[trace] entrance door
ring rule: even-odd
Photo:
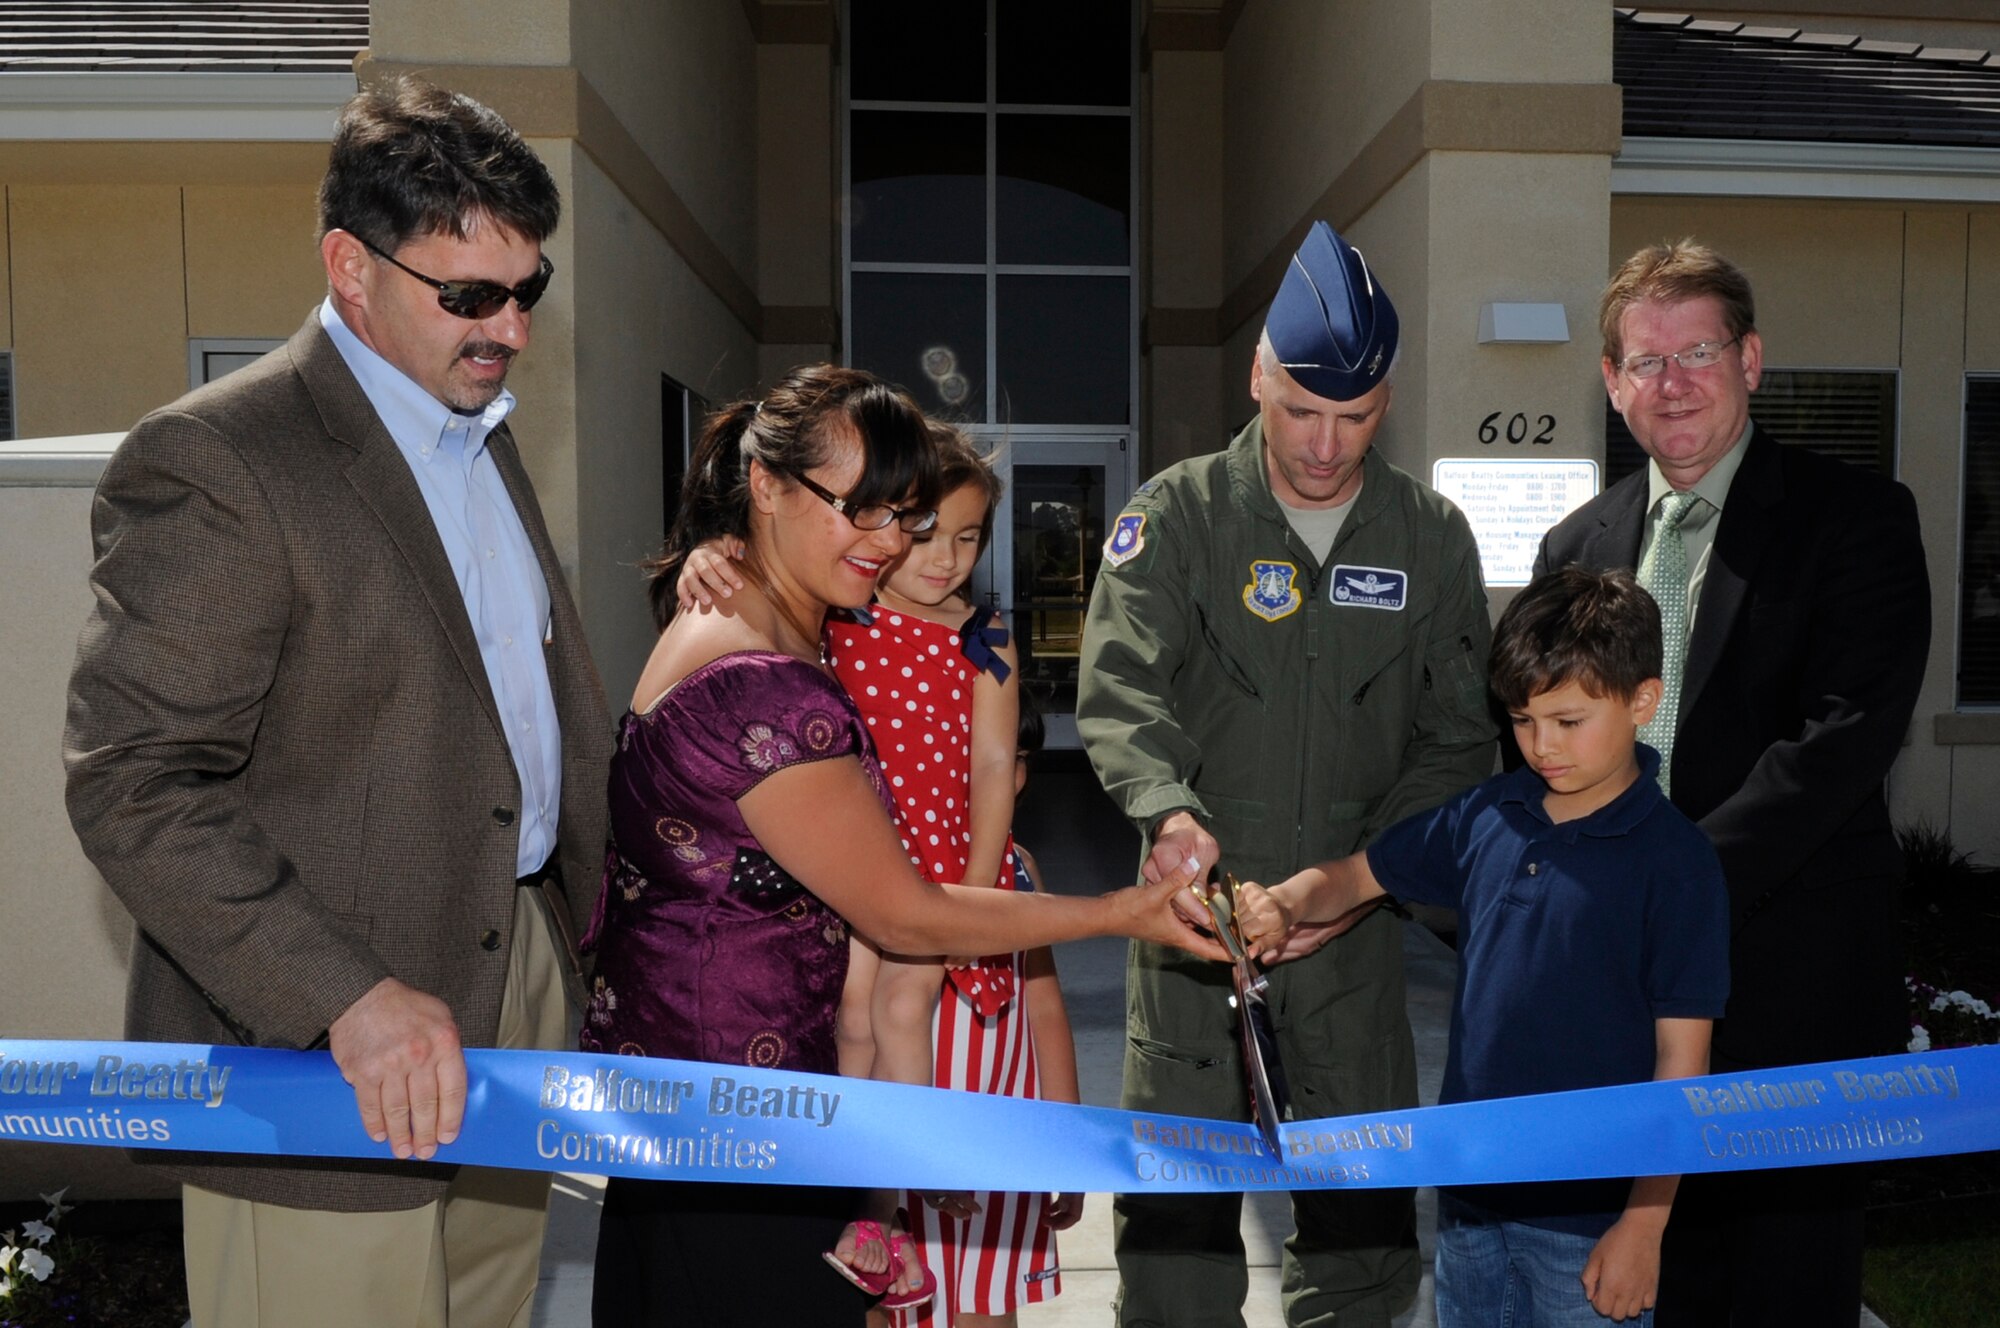
[[[982,590],[1007,614],[1021,661],[1022,684],[1033,692],[1044,713],[1050,748],[1079,747],[1074,717],[1082,627],[1110,524],[1132,488],[1130,443],[1126,436],[1099,434],[1063,437],[1010,438],[999,452],[1007,484]]]

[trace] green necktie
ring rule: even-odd
[[[1679,528],[1700,499],[1693,492],[1671,492],[1662,499],[1653,542],[1638,571],[1637,579],[1655,598],[1660,611],[1663,637],[1662,696],[1653,720],[1640,731],[1640,739],[1659,750],[1661,758],[1658,780],[1663,791],[1671,792],[1672,749],[1679,718],[1689,625],[1689,573],[1685,547]]]

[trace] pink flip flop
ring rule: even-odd
[[[893,1230],[885,1234],[880,1224],[872,1220],[859,1219],[854,1222],[858,1245],[870,1242],[886,1243],[890,1257],[889,1266],[880,1272],[869,1272],[850,1267],[832,1251],[823,1252],[822,1258],[841,1276],[869,1294],[880,1298],[879,1307],[891,1310],[915,1308],[928,1303],[934,1296],[937,1285],[935,1276],[925,1264],[917,1263],[923,1274],[921,1285],[899,1294],[886,1294],[902,1272],[904,1251],[912,1242],[905,1233]]]

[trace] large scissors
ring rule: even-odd
[[[1269,979],[1251,960],[1236,924],[1233,901],[1240,885],[1233,874],[1225,874],[1222,885],[1206,895],[1205,901],[1219,939],[1232,957],[1234,994],[1231,1002],[1238,1014],[1241,1054],[1255,1122],[1274,1157],[1283,1157],[1280,1128],[1289,1108],[1289,1094],[1268,1002]]]

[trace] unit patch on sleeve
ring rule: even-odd
[[[1407,573],[1403,570],[1345,565],[1337,565],[1332,569],[1330,599],[1335,605],[1401,611],[1406,605]]]
[[[1277,621],[1295,612],[1302,604],[1302,597],[1294,586],[1298,570],[1293,563],[1284,561],[1252,561],[1251,578],[1242,591],[1244,604],[1252,613],[1267,621]]]
[[[1125,512],[1118,517],[1103,549],[1104,561],[1115,568],[1135,558],[1144,548],[1145,513]]]

